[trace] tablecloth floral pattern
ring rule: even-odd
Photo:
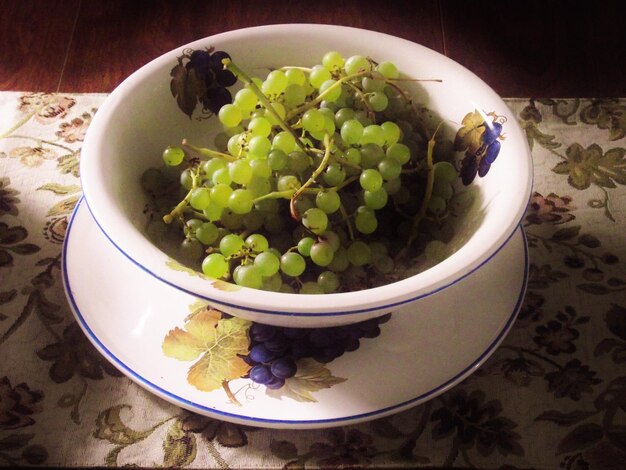
[[[0,371],[0,465],[234,468],[400,467],[512,469],[626,469],[626,99],[507,99],[527,135],[532,152],[535,174],[533,195],[523,223],[530,247],[530,269],[528,290],[518,320],[501,346],[477,372],[445,394],[402,413],[367,423],[328,430],[297,431],[260,429],[227,423],[190,413],[151,395],[122,375],[96,351],[75,322],[63,292],[60,269],[62,244],[69,218],[80,197],[79,158],[86,129],[106,95],[4,92],[0,94]]]

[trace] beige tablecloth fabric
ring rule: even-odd
[[[2,91],[0,98],[0,465],[187,467],[191,468],[448,467],[567,469],[626,469],[626,100],[552,99],[506,99],[525,130],[531,147],[535,170],[534,193],[523,224],[530,244],[530,285],[518,319],[502,345],[477,372],[445,394],[405,412],[368,423],[329,430],[297,431],[249,428],[193,415],[152,395],[122,375],[97,353],[77,326],[63,292],[60,269],[60,254],[69,216],[80,197],[78,160],[86,129],[106,94],[39,94]]]

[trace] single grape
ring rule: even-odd
[[[296,173],[301,174],[308,169],[311,163],[310,157],[306,154],[302,152],[298,151],[294,151],[289,154],[288,157],[287,165],[289,169]]]
[[[382,187],[375,191],[370,191],[364,190],[363,195],[363,199],[366,206],[371,209],[376,210],[382,209],[387,204],[388,200],[388,194],[384,187]]]
[[[355,266],[363,266],[369,263],[371,258],[371,254],[369,246],[363,241],[358,240],[351,243],[347,250],[347,256],[350,263]]]
[[[309,75],[309,82],[315,89],[319,89],[322,83],[327,80],[331,79],[331,74],[329,70],[322,65],[315,65],[312,69]]]
[[[284,72],[287,79],[288,84],[294,84],[302,86],[304,85],[306,80],[306,76],[304,72],[300,69],[296,68],[290,68]]]
[[[358,144],[361,140],[364,130],[364,126],[356,119],[348,119],[342,124],[340,132],[342,138],[345,144],[349,145],[353,145]]]
[[[306,267],[306,263],[304,258],[300,254],[293,252],[287,252],[281,256],[280,261],[280,267],[282,272],[291,277],[296,277],[301,275],[304,271]]]
[[[233,277],[236,283],[241,286],[255,289],[259,289],[262,284],[262,275],[260,269],[253,264],[251,265],[245,265],[239,266],[237,270],[235,270]]]
[[[325,267],[331,263],[334,256],[334,251],[332,246],[326,242],[323,241],[315,243],[310,250],[310,255],[311,259],[316,265]]]
[[[385,144],[388,146],[392,145],[396,143],[400,140],[401,134],[401,130],[399,126],[395,122],[391,121],[386,121],[381,124],[385,139]]]
[[[261,272],[262,276],[271,276],[277,273],[280,267],[280,259],[273,253],[268,251],[264,251],[256,256],[254,260],[254,264],[258,267]]]
[[[301,186],[301,182],[296,176],[292,175],[286,175],[280,177],[277,182],[277,190],[279,191],[298,190]]]
[[[243,116],[240,108],[233,104],[226,104],[220,108],[218,115],[219,120],[224,126],[228,128],[237,126],[241,121]]]
[[[355,113],[354,109],[345,107],[338,110],[334,115],[335,124],[337,128],[341,128],[344,123],[349,120],[355,118]]]
[[[284,101],[286,105],[290,107],[294,107],[298,106],[302,104],[306,101],[306,90],[304,86],[296,84],[289,84],[286,88],[283,95]]]
[[[233,182],[232,181],[228,167],[227,167],[216,170],[213,174],[211,180],[214,185],[222,184],[229,185]]]
[[[361,72],[367,72],[371,70],[371,63],[364,57],[360,55],[354,55],[345,60],[344,70],[347,75],[352,75]]]
[[[276,353],[268,350],[264,344],[260,343],[255,345],[251,347],[248,355],[255,363],[260,364],[268,363],[276,358]]]
[[[249,111],[254,110],[258,102],[258,99],[255,93],[251,89],[247,88],[243,88],[236,93],[232,103],[240,109]]]
[[[323,130],[325,125],[325,119],[323,114],[316,108],[313,108],[308,110],[303,114],[302,119],[302,126],[306,131],[311,132],[318,132]]]
[[[220,240],[219,247],[221,254],[225,257],[229,257],[237,253],[242,249],[244,245],[244,241],[239,235],[230,233],[226,235]]]
[[[376,217],[375,212],[370,208],[365,206],[361,206],[357,212],[355,218],[355,225],[358,231],[364,234],[371,234],[377,229],[378,225],[378,221]]]
[[[381,126],[376,124],[371,124],[364,127],[362,137],[361,135],[360,144],[364,145],[368,143],[373,143],[378,145],[382,147],[385,143],[385,134]]]
[[[339,98],[341,94],[342,89],[340,85],[334,86],[337,82],[333,78],[325,81],[320,85],[319,90],[320,94],[324,93],[324,99],[328,102],[336,102]],[[332,89],[328,89],[332,87]],[[330,90],[328,92],[326,90]]]
[[[181,148],[168,146],[164,151],[162,156],[164,161],[166,165],[171,166],[177,166],[182,163],[185,155],[183,150]]]
[[[224,255],[217,253],[212,253],[205,257],[202,263],[202,270],[205,275],[212,278],[218,279],[223,277],[228,271],[228,263],[225,259]]]
[[[250,235],[245,239],[245,243],[253,252],[258,253],[266,252],[269,248],[269,243],[266,237],[261,234],[255,233]]]
[[[388,105],[388,99],[386,95],[381,91],[376,91],[369,94],[367,99],[369,104],[373,110],[373,111],[378,112],[384,111]]]
[[[191,169],[187,168],[181,172],[180,179],[180,183],[183,188],[187,190],[189,190],[193,187],[194,179],[193,173]]]
[[[282,131],[277,133],[272,140],[272,150],[276,149],[280,150],[286,154],[289,154],[297,148],[296,143],[294,136],[290,133],[286,131]]]
[[[229,175],[232,181],[233,182],[244,185],[248,183],[253,176],[252,169],[248,161],[241,159],[232,162],[228,164],[228,169]],[[258,136],[253,138],[254,139],[258,137],[261,139],[267,139],[263,137]]]
[[[490,124],[485,122],[485,129],[481,137],[483,143],[488,146],[495,142],[500,135],[503,127],[501,123],[495,122]]]
[[[264,385],[268,383],[274,379],[274,376],[267,365],[257,364],[252,367],[249,372],[249,376],[252,381],[259,384]]]
[[[338,186],[343,183],[346,177],[346,174],[340,163],[336,162],[331,162],[328,166],[326,170],[323,175],[324,182],[330,186]]]
[[[278,95],[284,91],[288,83],[287,77],[283,71],[279,70],[272,70],[267,76],[262,86],[262,91],[267,93],[274,94]]]
[[[303,256],[309,257],[310,255],[311,250],[312,246],[316,243],[315,239],[314,239],[310,237],[303,237],[297,244],[297,249],[299,253]]]
[[[201,187],[193,190],[189,200],[189,204],[195,209],[201,211],[209,205],[210,199],[210,189],[205,187]]]
[[[316,196],[315,201],[316,206],[322,210],[327,214],[331,214],[337,211],[341,204],[341,200],[336,190],[332,189],[325,189],[318,192]]]
[[[280,379],[287,379],[292,377],[296,375],[297,370],[297,366],[294,360],[288,357],[283,357],[277,359],[272,362],[271,367],[271,373],[276,377]]]
[[[252,209],[254,203],[254,199],[251,191],[247,189],[237,189],[232,192],[229,198],[228,203],[228,207],[236,214],[245,214],[249,213]]]
[[[395,64],[391,62],[387,61],[383,61],[376,66],[375,70],[382,74],[385,78],[390,79],[395,79],[399,77],[399,72]]]
[[[450,163],[445,161],[441,161],[434,164],[434,172],[435,180],[439,180],[446,183],[454,183],[458,177],[457,169]]]
[[[248,130],[252,135],[266,137],[270,135],[271,129],[271,125],[268,119],[264,117],[256,117],[251,119],[248,125]]]
[[[402,169],[402,165],[396,160],[389,157],[385,157],[378,165],[378,170],[385,181],[393,180],[399,177],[401,173]]]
[[[407,145],[400,143],[394,143],[389,146],[386,151],[386,156],[395,160],[402,165],[406,164],[410,159],[411,153],[409,148]]]
[[[195,235],[198,240],[205,245],[210,245],[216,241],[218,236],[218,229],[216,225],[210,222],[206,222],[199,227],[195,230]]]
[[[335,272],[331,271],[324,271],[318,275],[317,282],[322,289],[325,293],[331,293],[337,291],[340,286],[340,282],[339,278]]]
[[[345,60],[339,52],[335,51],[330,51],[323,55],[322,64],[326,69],[330,70],[339,69],[343,67]]]
[[[500,151],[501,147],[500,141],[496,140],[489,144],[487,148],[487,149],[483,158],[485,160],[490,164],[494,162],[498,155]]]
[[[376,170],[372,169],[365,169],[361,174],[359,178],[359,182],[361,186],[364,190],[373,191],[379,190],[383,182],[383,178],[380,172]]]
[[[311,208],[304,213],[302,217],[302,221],[303,225],[316,234],[322,234],[326,229],[328,225],[328,217],[325,212],[318,208]]]
[[[260,135],[256,135],[251,138],[248,144],[248,150],[249,154],[257,158],[265,158],[269,152],[272,146],[272,144],[268,138]],[[238,182],[234,179],[233,177],[233,181]],[[240,184],[245,184],[244,182]]]
[[[378,166],[381,161],[385,158],[385,153],[382,148],[382,147],[374,143],[367,143],[361,147],[361,161],[360,163],[362,168],[374,168]]]
[[[270,166],[273,171],[279,171],[283,169],[287,165],[288,157],[286,153],[282,150],[278,149],[274,149],[269,152],[267,159]]]

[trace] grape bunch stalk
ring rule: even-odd
[[[395,281],[401,276],[403,266],[437,251],[438,261],[444,249],[429,249],[431,242],[443,245],[423,228],[426,222],[439,223],[451,214],[450,205],[459,176],[452,155],[435,152],[436,135],[420,124],[408,92],[401,87],[404,79],[395,64],[358,55],[345,58],[336,51],[327,52],[314,67],[286,66],[270,71],[264,79],[249,76],[224,52],[193,51],[187,65],[199,73],[207,68],[217,82],[222,73],[231,74],[241,86],[231,101],[215,109],[223,130],[215,137],[214,148],[199,147],[183,138],[181,145],[167,147],[162,154],[167,170],[148,169],[142,178],[145,190],[161,195],[172,181],[170,167],[179,169],[174,183],[182,192],[162,218],[166,224],[178,228],[185,237],[181,245],[186,260],[211,279],[225,279],[245,287],[291,293],[318,294],[358,290]],[[221,69],[215,67],[215,58],[220,58]]]

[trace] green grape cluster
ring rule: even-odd
[[[420,252],[440,256],[441,251],[420,241],[419,228],[423,220],[439,220],[445,216],[459,173],[449,161],[435,161],[434,138],[415,125],[414,109],[406,91],[402,89],[397,67],[389,61],[377,62],[360,54],[345,58],[335,50],[325,54],[319,64],[309,68],[290,66],[270,71],[264,79],[249,76],[227,58],[223,65],[243,84],[230,103],[223,105],[216,114],[224,129],[216,136],[214,148],[200,148],[184,140],[182,146],[167,147],[162,155],[166,166],[180,168],[179,183],[185,194],[163,218],[166,223],[182,228],[182,247],[207,277],[230,280],[241,286],[283,292],[328,293],[365,288],[397,279],[400,263]],[[158,193],[158,178],[151,169],[144,174],[144,187]]]

